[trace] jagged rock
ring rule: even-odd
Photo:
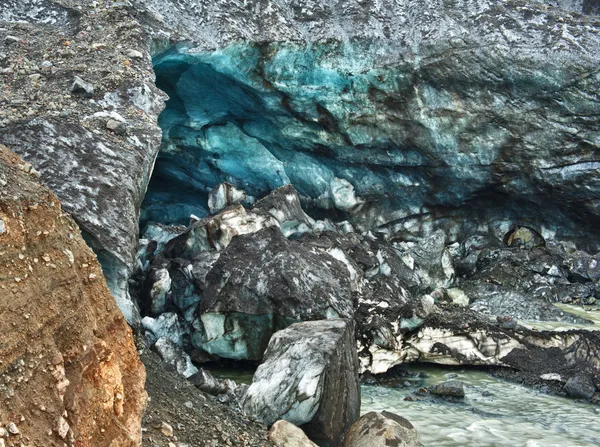
[[[551,304],[561,300],[566,296],[573,296],[583,292],[580,283],[573,283],[569,280],[568,265],[573,265],[573,257],[557,247],[547,247],[528,250],[519,250],[503,248],[485,249],[480,252],[477,263],[477,271],[461,281],[460,286],[470,298],[470,308],[494,316],[512,316],[517,319],[526,320],[561,321],[584,324],[588,321],[580,317],[566,313]],[[587,265],[592,265],[593,258],[588,256]],[[589,284],[593,284],[592,279],[585,279]],[[583,255],[579,254],[577,258],[583,260]]]
[[[451,380],[430,387],[429,392],[432,394],[440,396],[451,397],[464,398],[465,394],[464,387],[463,383],[459,381]]]
[[[269,431],[268,438],[276,447],[317,447],[317,444],[313,443],[300,428],[297,427],[293,424],[284,420],[279,420],[273,424]]]
[[[218,185],[210,191],[208,198],[208,206],[212,215],[222,210],[228,206],[238,204],[242,202],[246,199],[246,195],[244,191],[238,189],[232,184],[226,182]]]
[[[94,88],[92,84],[88,82],[77,76],[75,76],[71,88],[71,92],[77,95],[82,95],[88,97],[92,97],[94,92]]]
[[[404,418],[393,413],[384,411],[380,413],[370,412],[364,415],[352,425],[346,435],[344,442],[344,447],[385,447],[393,445],[399,447],[423,447],[418,433],[412,424]]]
[[[199,372],[198,369],[193,365],[189,355],[186,354],[180,346],[176,344],[169,338],[161,337],[156,342],[153,347],[154,349],[159,355],[164,362],[175,368],[177,372],[186,378],[188,378]]]
[[[83,447],[94,447],[99,439],[106,445],[137,447],[141,442],[141,420],[146,400],[144,388],[145,372],[137,353],[131,332],[108,289],[95,255],[84,242],[74,221],[62,211],[59,200],[30,173],[25,172],[25,163],[0,144],[0,177],[8,181],[0,189],[0,214],[5,231],[0,234],[0,331],[2,338],[0,349],[0,380],[4,388],[0,410],[0,421],[7,423],[18,415],[26,415],[41,406],[47,411],[37,411],[33,423],[8,424],[9,431],[20,434],[28,445],[58,446],[75,435]]]
[[[411,265],[418,277],[421,285],[430,289],[434,289],[440,287],[451,287],[454,281],[455,273],[451,256],[446,246],[446,235],[442,230],[438,230],[418,243],[398,243],[393,246],[400,252],[407,265]]]
[[[360,390],[358,376],[358,364],[355,347],[353,325],[351,321],[334,319],[297,323],[273,335],[263,361],[257,370],[243,400],[243,407],[247,412],[268,425],[274,424],[278,419],[284,419],[302,428],[309,438],[321,445],[341,446],[345,432],[358,417],[360,409]]]
[[[286,240],[277,227],[270,227],[253,234],[236,237],[222,253],[206,277],[206,288],[197,310],[197,320],[193,323],[196,330],[193,339],[195,346],[223,357],[238,359],[260,360],[272,333],[297,321],[330,318],[352,318],[353,314],[351,291],[348,270],[343,263],[319,251],[309,249],[296,242]]]
[[[185,232],[171,240],[166,245],[164,251],[165,256],[173,258],[178,257],[193,260],[202,252],[212,250],[220,251],[226,248],[235,236],[254,233],[263,228],[274,226],[278,226],[277,220],[271,216],[247,210],[242,205],[237,205],[228,208],[217,215],[208,217],[192,224]]]

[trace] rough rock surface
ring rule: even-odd
[[[244,397],[243,408],[251,415],[269,425],[280,419],[286,420],[300,427],[314,441],[323,446],[341,446],[344,435],[352,423],[360,416],[360,389],[358,379],[358,366],[354,338],[354,324],[349,320],[334,319],[298,323],[274,334],[265,353],[264,361],[258,368]]]
[[[389,446],[406,447],[422,447],[418,433],[412,424],[404,418],[395,414],[385,411],[380,413],[370,412],[364,415],[352,425],[346,435],[344,442],[344,447],[385,447]]]
[[[279,420],[273,424],[269,431],[269,439],[276,447],[317,447],[317,445],[308,439],[308,438],[301,429],[290,423],[284,420]]]
[[[108,289],[95,256],[82,239],[77,225],[62,209],[57,197],[40,184],[32,167],[0,145],[0,334],[0,425],[15,423],[20,434],[9,436],[9,445],[48,446],[78,445],[85,446],[138,447],[141,435],[141,420],[146,401],[144,388],[145,372],[134,346],[132,334]]]
[[[310,250],[293,241],[288,241],[277,227],[273,227],[235,238],[223,252],[206,277],[206,289],[197,310],[197,319],[194,323],[197,336],[195,342],[208,352],[230,358],[260,360],[272,333],[287,326],[293,322],[329,318],[352,318],[353,312],[349,274],[343,263],[316,250]]]
[[[137,245],[139,209],[159,147],[161,133],[156,121],[166,96],[155,87],[149,48],[149,38],[131,10],[122,3],[104,2],[81,2],[73,0],[32,0],[25,2],[3,1],[1,19],[10,21],[1,23],[0,40],[8,34],[19,38],[14,45],[0,45],[0,82],[5,86],[0,97],[0,142],[8,145],[39,171],[43,183],[52,189],[83,230],[85,239],[95,250],[103,267],[108,284],[127,320],[132,324],[139,324],[138,312],[128,296],[127,278],[131,271]],[[111,120],[121,124],[114,131],[106,126]],[[141,58],[129,56],[134,51],[141,53]]]

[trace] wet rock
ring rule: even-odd
[[[517,226],[507,233],[504,238],[504,243],[509,247],[529,249],[545,246],[545,242],[544,238],[539,233],[533,229],[525,226]]]
[[[284,420],[279,420],[273,424],[269,431],[268,438],[276,447],[317,447],[317,445],[311,441],[302,430],[291,423]]]
[[[447,397],[451,397],[464,398],[465,394],[463,382],[452,380],[448,381],[435,385],[429,388],[429,392],[435,395]]]
[[[513,329],[517,327],[517,320],[515,319],[511,316],[497,316],[497,321],[500,325],[502,327],[506,329]]]
[[[222,253],[206,277],[206,289],[197,310],[197,320],[193,323],[196,330],[193,340],[195,346],[226,358],[260,360],[272,333],[296,321],[330,318],[352,318],[353,314],[350,280],[347,268],[343,263],[319,251],[309,249],[296,242],[286,240],[277,227],[264,229],[254,234],[236,237]]]
[[[563,387],[563,391],[569,396],[574,398],[585,399],[591,399],[596,391],[596,388],[590,376],[588,375],[577,375],[570,378]]]
[[[94,93],[94,88],[92,84],[88,82],[77,76],[75,76],[73,82],[71,86],[71,92],[77,95],[80,95],[88,97],[92,97]]]
[[[229,183],[221,183],[210,191],[208,199],[208,206],[212,214],[219,212],[228,206],[241,203],[246,199],[246,195],[244,191],[238,189],[233,185]]]
[[[298,323],[274,334],[265,353],[264,360],[257,370],[244,398],[243,407],[247,412],[268,425],[274,424],[278,419],[284,419],[302,428],[309,438],[321,445],[341,446],[344,434],[360,414],[360,390],[358,376],[358,361],[356,355],[353,325],[351,321],[335,319]]]
[[[344,447],[385,447],[389,446],[408,447],[423,447],[419,435],[417,431],[409,421],[402,417],[393,413],[385,411],[380,413],[370,412],[364,415],[352,425],[346,435],[344,442]]]

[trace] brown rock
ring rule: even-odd
[[[66,440],[80,447],[90,446],[132,447],[140,444],[141,418],[147,400],[144,389],[145,371],[135,349],[132,334],[107,287],[95,256],[82,239],[78,227],[70,217],[63,213],[57,198],[23,167],[24,161],[0,144],[0,177],[7,182],[0,190],[0,220],[4,223],[0,236],[0,383],[9,384],[9,390],[0,397],[0,421],[16,421],[21,434],[30,446],[62,446]],[[52,264],[31,262],[31,259],[52,259]],[[90,272],[96,275],[97,281],[89,281]],[[85,270],[77,266],[88,264]]]
[[[404,418],[393,413],[384,411],[380,413],[370,412],[364,415],[351,426],[345,437],[344,443],[344,447],[384,447],[388,446],[405,447],[422,447],[418,433],[412,424]]]
[[[317,447],[317,444],[313,443],[300,428],[291,423],[284,420],[276,421],[271,428],[268,435],[270,441],[277,447]]]

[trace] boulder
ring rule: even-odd
[[[289,422],[284,420],[280,420],[275,422],[269,431],[268,438],[276,447],[317,447],[317,444],[313,443],[300,428]]]
[[[353,308],[349,274],[345,264],[318,250],[307,248],[296,242],[287,240],[276,226],[253,234],[237,236],[223,252],[206,277],[206,288],[197,310],[197,318],[193,323],[196,331],[193,336],[194,345],[210,353],[229,358],[238,359],[260,360],[273,332],[286,327],[293,322],[329,318],[353,318]]]
[[[344,442],[344,447],[386,447],[390,446],[403,447],[423,447],[418,433],[412,424],[404,418],[393,413],[384,411],[380,413],[370,412],[364,415],[352,425],[346,435]]]
[[[429,389],[430,393],[438,396],[451,397],[464,398],[465,395],[464,386],[462,382],[454,380],[450,380],[433,386]]]
[[[584,374],[580,374],[569,378],[565,385],[564,384],[563,390],[567,395],[574,398],[585,399],[591,399],[596,391],[596,388],[590,376]]]
[[[3,389],[0,399],[0,420],[20,433],[20,444],[55,447],[65,445],[138,447],[141,442],[141,420],[146,400],[144,368],[139,359],[131,331],[108,289],[95,255],[86,245],[74,220],[64,213],[56,196],[38,182],[30,167],[4,147],[0,146],[0,300],[0,379]]]
[[[310,438],[321,446],[341,446],[345,432],[359,416],[360,406],[360,390],[358,376],[358,363],[355,346],[353,323],[349,320],[335,319],[297,323],[274,334],[265,353],[263,362],[257,370],[243,400],[243,407],[247,413],[268,425],[272,425],[280,418],[301,427]]]

